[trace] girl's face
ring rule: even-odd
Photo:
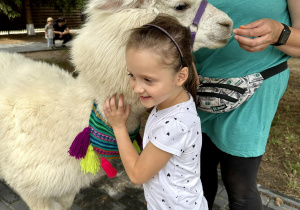
[[[49,21],[48,23],[49,25],[53,25],[53,21]]]
[[[167,66],[160,63],[159,61],[159,57],[156,53],[146,50],[138,50],[134,48],[129,48],[126,53],[126,58],[127,68],[129,73],[130,79],[130,85],[134,92],[139,95],[143,106],[147,108],[150,108],[158,104],[157,110],[167,108],[178,103],[176,99],[180,94],[184,90],[178,76],[179,73],[175,73],[174,70]]]

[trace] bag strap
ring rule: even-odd
[[[265,70],[259,73],[261,74],[261,75],[264,79],[265,80],[285,70],[288,68],[287,61],[285,61],[280,64]]]

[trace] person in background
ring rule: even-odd
[[[53,18],[49,17],[47,19],[47,24],[46,24],[44,29],[45,31],[45,37],[47,40],[47,48],[50,49],[54,49],[53,40],[54,35],[53,28]]]
[[[55,40],[60,39],[58,40],[63,40],[63,42],[61,46],[63,47],[67,46],[65,44],[70,41],[72,40],[72,34],[71,36],[70,31],[66,23],[66,19],[64,18],[59,18],[56,22],[55,21],[53,25],[54,31],[54,36],[53,43],[55,47]]]
[[[217,167],[220,163],[221,176],[228,194],[230,210],[262,210],[262,203],[257,188],[256,180],[259,166],[266,147],[272,121],[276,112],[279,101],[286,89],[289,77],[289,70],[285,67],[283,71],[265,80],[256,91],[248,100],[233,111],[222,113],[212,113],[198,110],[202,125],[203,137],[203,146],[201,156],[201,178],[204,190],[204,195],[208,202],[210,210],[212,209],[218,186],[218,178]],[[212,78],[233,78],[242,77],[278,66],[288,60],[291,56],[300,57],[300,4],[298,0],[278,0],[275,4],[274,0],[256,1],[247,0],[241,1],[230,1],[208,0],[213,5],[225,12],[233,19],[234,25],[233,36],[225,47],[218,49],[200,49],[194,53],[196,67],[199,75]]]
[[[135,150],[128,135],[126,123],[130,110],[129,105],[125,106],[122,94],[119,98],[118,106],[116,108],[116,96],[107,99],[103,107],[105,115],[115,134],[122,162],[131,181],[136,184],[144,184],[144,193],[148,209],[174,209],[207,210],[207,203],[203,195],[200,177],[200,153],[202,142],[200,122],[195,105],[197,81],[193,65],[193,57],[190,49],[191,41],[189,30],[181,25],[175,18],[167,16],[158,16],[154,21],[132,31],[126,46],[126,63],[131,87],[140,98],[142,105],[147,108],[153,108],[146,123],[143,141],[143,150],[140,155]]]

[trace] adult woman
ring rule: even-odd
[[[256,180],[258,168],[266,145],[272,121],[280,99],[284,92],[288,83],[289,71],[286,70],[264,81],[248,101],[232,111],[218,114],[198,111],[202,122],[203,138],[203,145],[201,159],[201,177],[204,189],[204,194],[211,210],[217,189],[217,166],[220,162],[222,178],[228,194],[230,209],[257,210],[262,209],[261,200],[256,187]],[[244,1],[230,0],[230,4],[225,1],[209,0],[211,4],[226,12],[234,20],[234,36],[225,47],[217,50],[201,49],[195,53],[197,71],[202,76],[214,78],[236,78],[259,72],[287,61],[292,56],[300,56],[300,3],[296,0],[280,0],[275,2],[270,0],[259,2],[248,0]]]

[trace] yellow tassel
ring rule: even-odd
[[[86,155],[81,161],[80,163],[81,167],[81,171],[84,171],[84,174],[89,172],[95,175],[100,169],[100,162],[98,157],[91,144],[88,147],[88,149]]]
[[[133,143],[134,148],[135,148],[139,155],[141,152],[140,148],[136,140],[134,140]]]

